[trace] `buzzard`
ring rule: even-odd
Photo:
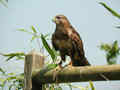
[[[62,59],[59,64],[60,68],[63,60],[64,62],[65,60],[66,55],[69,56],[70,56],[71,60],[70,64],[73,66],[85,66],[90,65],[90,64],[86,58],[85,55],[83,45],[83,43],[79,34],[78,33],[73,27],[70,23],[66,16],[62,15],[58,15],[53,18],[53,22],[55,22],[56,26],[55,32],[53,33],[52,38],[52,44],[55,49],[55,50],[60,52],[61,59]],[[99,74],[103,79],[108,80],[110,80],[107,77],[102,74]]]
[[[68,56],[70,56],[71,60],[72,67],[73,66],[83,66],[90,65],[88,61],[85,56],[84,52],[83,45],[80,35],[78,33],[73,27],[68,20],[66,16],[62,15],[58,15],[54,17],[53,22],[55,22],[56,26],[55,32],[53,33],[52,38],[52,44],[55,49],[56,50],[60,51],[60,55],[62,60],[61,61],[59,64],[61,67],[62,61],[65,61],[66,54]]]

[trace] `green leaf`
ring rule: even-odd
[[[57,90],[62,90],[62,88],[60,87],[58,87]]]
[[[13,77],[8,77],[7,80],[9,81],[17,78],[15,77],[17,76],[11,76]]]
[[[14,75],[15,75],[15,73],[8,73],[8,75],[11,75],[9,76]]]
[[[9,87],[9,90],[12,90],[12,87],[17,86],[15,84],[11,84]],[[17,89],[16,88],[16,90],[17,90]]]
[[[27,32],[28,32],[28,31],[22,28],[20,29],[18,29],[18,31]]]
[[[55,64],[50,64],[46,67],[50,70],[51,70],[57,67],[59,65]]]
[[[72,90],[72,86],[69,82],[67,85],[68,85],[70,90]]]
[[[0,87],[4,87],[4,84],[0,84]]]
[[[3,82],[6,80],[4,78],[0,78],[0,82],[4,83]]]
[[[7,9],[8,7],[6,3],[7,1],[4,0],[0,0],[0,3],[6,7]]]
[[[4,75],[5,73],[5,71],[1,68],[0,69],[0,73],[1,71]]]
[[[14,58],[14,56],[10,56],[5,60],[8,61],[13,58]]]
[[[43,36],[45,37],[45,38],[49,36],[51,34],[47,34]]]
[[[16,56],[16,60],[24,60],[26,58],[23,56]]]
[[[89,83],[91,90],[95,90],[95,88],[92,82],[93,81],[89,81]]]
[[[7,61],[15,57],[21,57],[25,56],[25,53],[21,52],[16,52],[18,53],[15,53],[3,54],[3,56],[8,57],[6,61]]]
[[[17,29],[18,31],[25,32],[30,34],[34,34],[33,33],[26,30],[22,28],[21,29]]]
[[[116,57],[117,59],[118,55],[120,55],[120,48],[118,44],[118,41],[115,41],[111,44],[102,44],[100,48],[102,49],[100,50],[104,50],[106,53],[106,57],[108,64],[116,64],[117,60],[116,62]]]
[[[41,34],[41,38],[43,45],[47,51],[50,55],[53,61],[54,62],[56,58],[56,56],[54,52],[50,47],[47,42],[43,34]]]
[[[100,45],[100,47],[101,50],[109,51],[112,47],[111,45],[107,44],[104,44]]]
[[[113,45],[113,49],[116,51],[120,50],[119,49],[118,42],[116,41],[114,41]]]
[[[120,14],[119,14],[113,10],[108,6],[104,3],[102,2],[98,3],[100,4],[106,8],[112,15],[120,19]]]
[[[34,35],[33,37],[32,35],[31,43],[34,39],[38,38],[38,37]]]
[[[34,34],[31,39],[30,41],[32,42],[33,40],[41,38],[41,36],[39,35]]]
[[[34,33],[37,33],[36,28],[35,30],[34,26],[31,26],[31,30],[32,29]]]

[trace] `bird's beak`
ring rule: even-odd
[[[59,22],[56,18],[55,16],[52,20],[54,23],[59,24]]]
[[[56,23],[56,19],[55,17],[51,20],[55,23]]]

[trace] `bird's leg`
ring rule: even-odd
[[[74,67],[73,66],[72,59],[69,64],[68,65],[68,66],[70,69]]]
[[[73,66],[72,63],[72,59],[68,65]]]
[[[71,60],[69,64],[68,63],[68,67],[72,68],[73,66],[72,58],[72,54],[70,53],[69,53]]]

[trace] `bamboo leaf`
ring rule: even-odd
[[[37,32],[33,25],[32,24],[31,28],[34,33],[38,33]]]
[[[37,38],[36,36],[32,36],[32,39],[30,40],[31,42]]]
[[[117,40],[115,42],[114,40],[113,47],[114,51],[116,52],[120,49],[119,48]]]
[[[100,47],[101,50],[109,51],[112,47],[111,45],[107,44],[101,44]]]
[[[95,88],[92,82],[93,81],[89,81],[89,83],[91,90],[95,90]]]
[[[120,53],[120,48],[118,44],[118,41],[116,40],[111,44],[103,44],[100,46],[101,50],[104,50],[106,54],[106,57],[108,64],[116,64],[117,60],[116,62],[116,59]]]
[[[7,80],[9,81],[17,78],[15,77],[17,76],[11,76],[13,77],[8,77]]]
[[[6,80],[4,78],[0,78],[0,82],[4,82]]]
[[[15,75],[15,73],[8,73],[8,75],[13,76],[11,75]]]
[[[7,61],[15,57],[19,58],[25,56],[25,53],[21,52],[16,52],[18,53],[15,53],[3,54],[3,56],[8,57],[6,60]]]
[[[8,8],[7,3],[6,5],[7,0],[6,1],[4,0],[0,0],[1,5],[2,4],[7,8]]]
[[[5,73],[5,71],[1,68],[0,69],[0,73],[1,71],[4,75]]]
[[[14,56],[10,56],[5,60],[8,61],[13,58],[14,58]]]
[[[100,4],[106,8],[112,15],[120,19],[120,14],[119,14],[112,9],[104,3],[102,2],[98,3]]]
[[[9,90],[12,90],[12,87],[16,86],[14,85],[16,84],[12,84],[9,86]],[[17,90],[17,89],[16,88],[16,90]]]
[[[33,33],[26,30],[22,28],[21,29],[17,29],[18,31],[25,32],[30,34],[34,34]]]
[[[43,45],[47,51],[50,55],[53,61],[53,63],[56,57],[56,55],[55,55],[53,50],[51,49],[46,40],[47,39],[45,39],[43,34],[41,34],[41,38]]]
[[[50,70],[51,70],[57,67],[57,64],[50,64],[46,67]]]
[[[16,56],[16,60],[24,60],[26,58],[23,56]]]
[[[50,34],[50,33],[43,36],[46,38],[51,35]]]

